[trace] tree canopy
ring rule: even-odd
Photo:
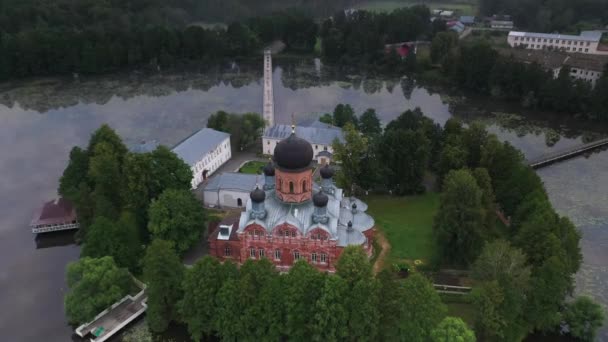
[[[101,258],[93,258],[85,257],[75,262],[68,264],[67,269],[67,284],[70,289],[65,298],[65,308],[68,321],[73,324],[82,324],[91,320],[104,309],[128,294],[132,283],[131,277],[126,269],[117,267],[111,256],[106,256]]]
[[[149,216],[150,220],[148,226],[153,238],[163,239],[173,242],[178,253],[182,254],[199,241],[206,227],[205,222],[205,211],[201,204],[190,191],[182,190],[168,189],[160,195],[158,199],[152,201],[149,210]]]
[[[178,312],[179,302],[183,297],[182,285],[184,270],[184,266],[176,253],[172,242],[156,239],[147,248],[143,261],[143,275],[146,280],[148,299],[147,320],[150,330],[154,332],[161,332],[165,331],[171,321],[177,321],[179,317]]]
[[[475,342],[476,340],[475,334],[467,325],[462,319],[455,317],[445,317],[436,328],[431,331],[430,341],[435,342]]]
[[[483,244],[485,231],[483,231],[484,213],[481,201],[482,192],[468,169],[449,172],[444,181],[444,190],[441,196],[440,207],[436,216],[434,226],[440,253],[444,261],[466,265],[474,261]]]

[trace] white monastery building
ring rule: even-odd
[[[247,202],[251,191],[257,187],[263,187],[265,183],[265,179],[263,175],[249,174],[234,172],[224,172],[211,178],[204,185],[203,191],[204,205],[208,207],[217,208],[235,208],[244,207]]]
[[[173,148],[173,151],[189,165],[192,171],[193,176],[191,184],[193,189],[197,188],[199,184],[205,180],[231,158],[231,152],[230,135],[226,133],[207,128],[203,128],[182,141]]]
[[[600,43],[602,36],[602,31],[582,31],[579,36],[571,35],[553,34],[526,32],[511,31],[508,36],[508,44],[512,47],[522,47],[528,49],[534,49],[539,50],[548,49],[589,54],[608,55],[608,50],[600,49]]]
[[[317,121],[309,126],[299,126],[295,127],[295,134],[312,145],[314,155],[313,158],[319,164],[330,164],[333,157],[333,150],[332,145],[335,139],[344,142],[342,130],[340,128]],[[262,137],[263,149],[263,154],[268,155],[274,155],[274,151],[277,144],[282,140],[288,137],[292,134],[292,126],[283,124],[277,124],[265,129]]]

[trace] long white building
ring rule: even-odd
[[[574,52],[588,54],[608,55],[608,50],[600,49],[600,43],[602,36],[602,31],[582,31],[580,35],[572,35],[552,34],[528,32],[511,31],[508,36],[508,44],[512,47],[517,47],[540,50],[546,49],[559,50],[567,52]]]
[[[231,152],[230,135],[226,133],[207,128],[204,128],[185,139],[173,148],[173,151],[190,166],[193,175],[191,185],[193,189],[197,188],[199,184],[205,180],[231,158]]]

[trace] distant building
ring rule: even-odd
[[[465,25],[467,25],[467,26],[475,24],[476,19],[475,16],[460,16],[459,21]]]
[[[459,34],[461,33],[465,30],[465,26],[462,22],[458,21],[451,21],[446,23],[447,28]]]
[[[231,152],[230,135],[226,133],[217,131],[209,128],[204,128],[185,139],[174,147],[172,150],[190,166],[193,175],[191,183],[191,187],[194,189],[203,181],[231,158]]]
[[[588,81],[593,87],[602,75],[605,65],[608,64],[608,56],[593,55],[578,53],[567,53],[560,51],[534,50],[516,49],[498,49],[499,53],[504,56],[512,58],[525,63],[535,63],[552,72],[554,78],[558,77],[561,70],[565,65],[570,67],[570,74],[572,78]]]
[[[440,17],[445,18],[450,18],[454,16],[454,11],[446,10],[442,10],[439,14]]]
[[[573,35],[551,34],[542,33],[526,32],[511,31],[508,36],[507,42],[512,47],[518,47],[527,49],[544,50],[544,49],[559,50],[567,52],[575,52],[589,54],[608,55],[608,51],[602,50],[600,44],[602,33],[601,31],[583,31],[579,36]]]
[[[494,29],[508,29],[510,30],[514,28],[514,22],[509,20],[491,20],[490,23],[490,27]]]
[[[262,139],[263,147],[263,153],[267,155],[274,155],[275,148],[280,141],[288,137],[292,134],[292,128],[295,129],[295,133],[301,138],[305,140],[312,145],[314,153],[313,159],[320,164],[326,164],[330,163],[333,157],[333,149],[332,144],[336,138],[340,141],[344,141],[342,129],[334,126],[321,124],[316,124],[309,126],[298,126],[294,128],[288,125],[280,124],[267,128],[264,132]]]
[[[61,197],[47,202],[35,213],[30,225],[33,234],[56,231],[78,229],[79,227],[79,223],[77,219],[76,211],[71,202]]]
[[[402,59],[408,56],[411,51],[414,51],[415,47],[414,48],[413,43],[407,42],[401,42],[403,43],[387,44],[385,46],[385,53],[391,53],[391,51],[395,51]]]
[[[334,272],[336,263],[344,248],[348,246],[361,246],[368,256],[372,255],[375,220],[366,213],[367,204],[356,198],[344,196],[343,190],[335,186],[332,179],[334,173],[330,166],[326,165],[320,170],[321,182],[317,185],[313,180],[313,148],[309,142],[292,133],[277,144],[273,163],[269,162],[264,168],[265,184],[251,191],[244,211],[237,217],[224,220],[209,236],[209,254],[221,260],[231,260],[240,264],[248,260],[269,259],[279,270],[286,271],[298,260],[302,260],[323,271]]]
[[[264,177],[260,175],[240,173],[230,172],[226,172],[213,177],[204,185],[203,189],[204,205],[209,207],[228,208],[236,208],[244,206],[248,198],[250,192],[257,186],[264,187]]]

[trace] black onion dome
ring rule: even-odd
[[[270,160],[264,167],[263,170],[265,176],[274,176],[275,174],[275,170],[274,166]]]
[[[334,174],[334,170],[327,164],[325,166],[321,168],[320,173],[320,174],[323,179],[327,179],[332,178]]]
[[[282,168],[295,170],[304,168],[309,166],[313,158],[313,150],[311,144],[305,140],[296,136],[293,132],[289,137],[279,142],[276,146],[274,152],[274,159],[278,166]]]
[[[265,192],[258,187],[257,187],[250,193],[250,197],[252,201],[256,203],[260,203],[264,201],[266,196]]]
[[[317,207],[324,207],[328,204],[328,200],[329,200],[328,196],[321,191],[318,191],[313,197],[313,204]]]

